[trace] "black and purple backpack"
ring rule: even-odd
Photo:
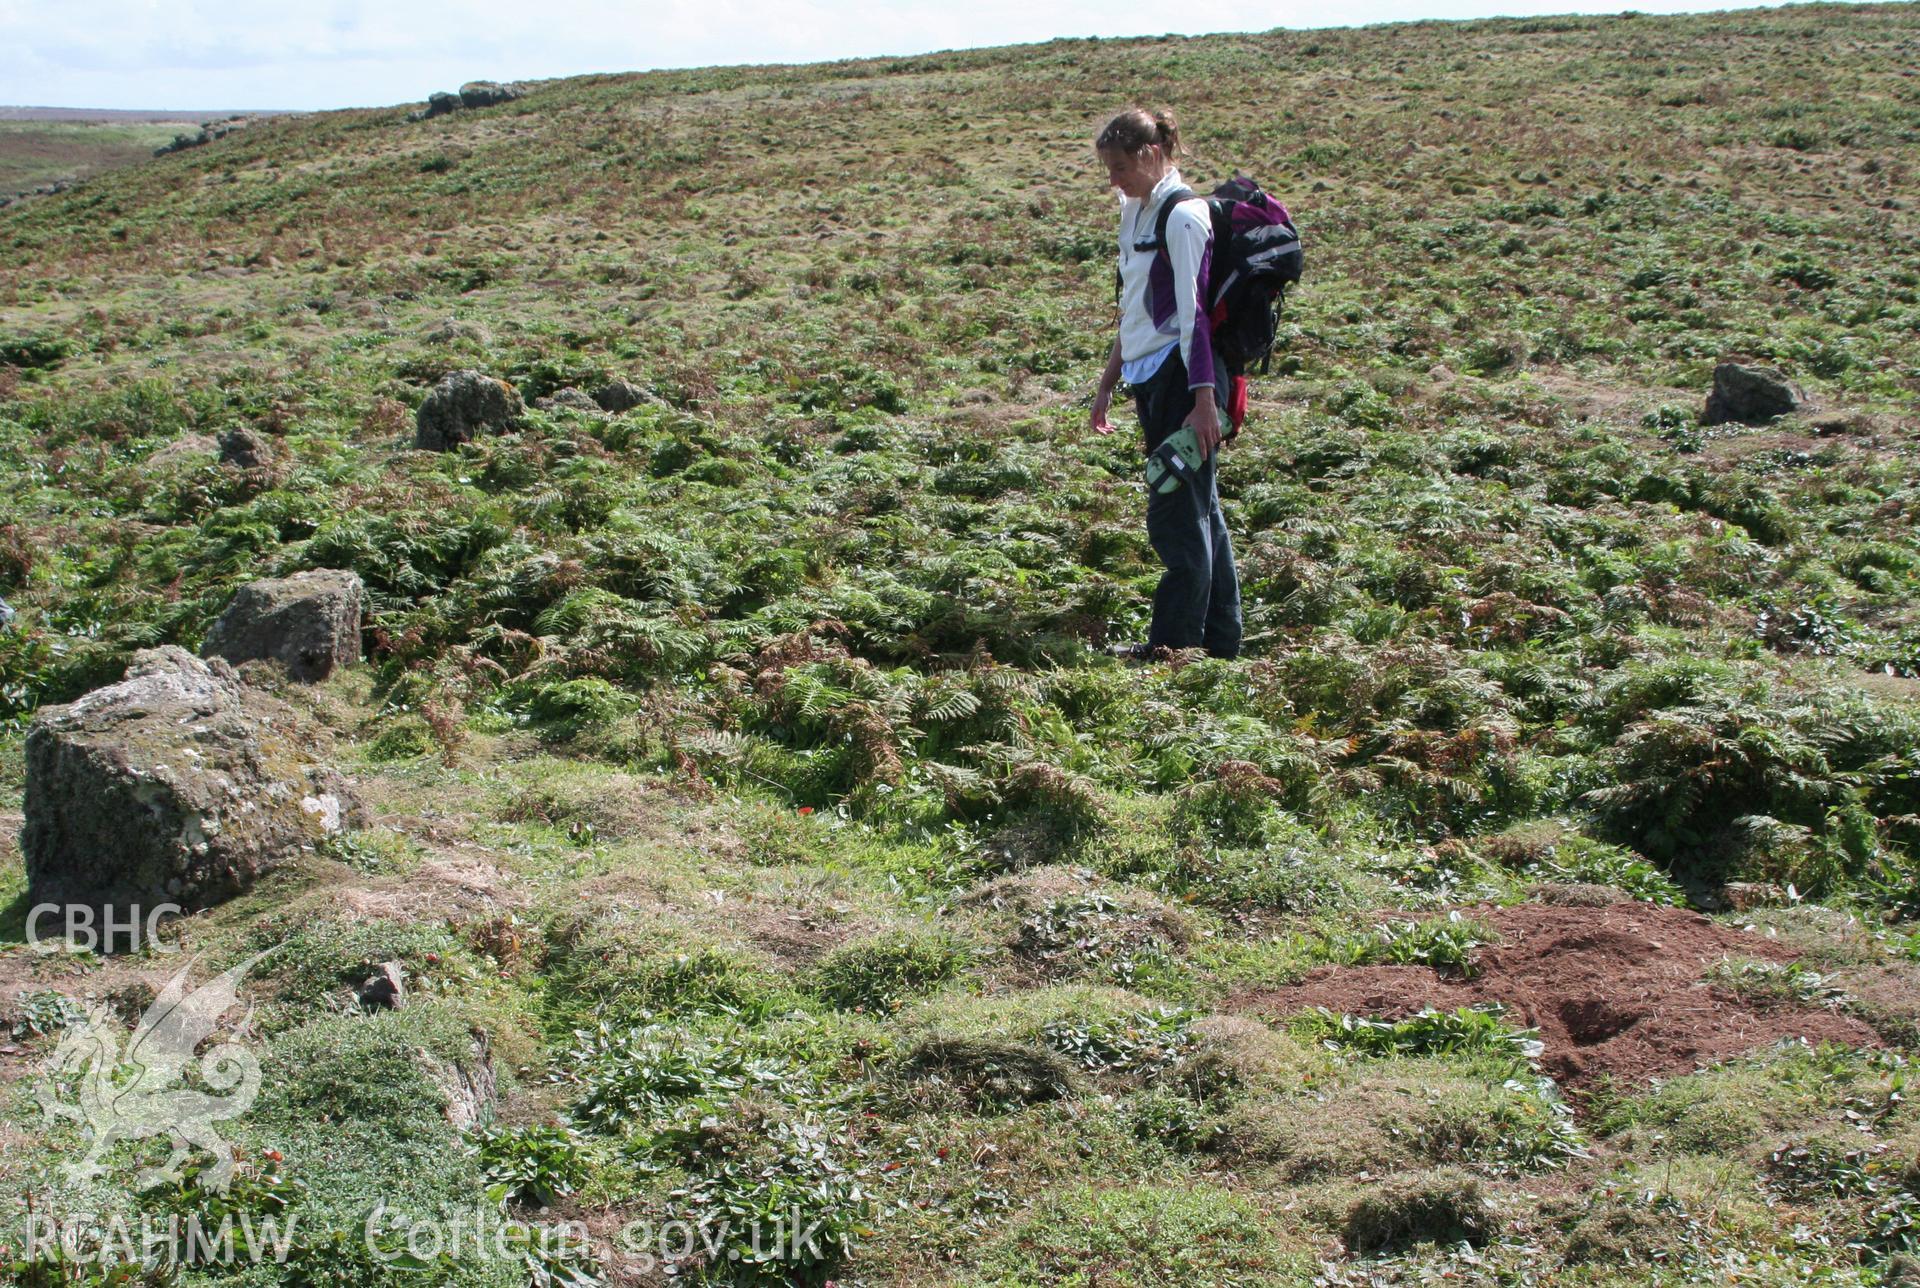
[[[1208,311],[1215,347],[1231,373],[1239,378],[1257,363],[1263,374],[1268,368],[1286,288],[1302,278],[1303,244],[1287,208],[1245,175],[1237,175],[1207,197],[1214,234],[1208,287]],[[1161,204],[1153,241],[1136,244],[1135,250],[1165,252],[1166,223],[1176,205],[1197,195],[1183,188],[1169,194]]]

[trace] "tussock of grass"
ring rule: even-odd
[[[981,1037],[931,1036],[904,1053],[897,1069],[903,1078],[924,1084],[932,1095],[953,1094],[967,1105],[984,1110],[1048,1100],[1067,1094],[1073,1083],[1071,1064],[1054,1051],[1028,1044]]]
[[[815,967],[810,987],[814,994],[832,1005],[843,1008],[884,1010],[956,977],[968,962],[965,947],[934,934],[894,933],[837,948]]]
[[[980,1282],[1023,1285],[1062,1282],[1094,1277],[1121,1286],[1177,1282],[1205,1285],[1293,1283],[1311,1267],[1308,1251],[1293,1246],[1251,1202],[1215,1186],[1198,1183],[1176,1188],[1154,1186],[1120,1189],[1077,1188],[1045,1202],[990,1250],[984,1267],[991,1277]]]
[[[1442,1168],[1387,1180],[1354,1203],[1347,1216],[1344,1235],[1348,1248],[1361,1254],[1405,1250],[1422,1243],[1445,1244],[1464,1242],[1479,1247],[1493,1240],[1501,1226],[1478,1180],[1455,1170]]]

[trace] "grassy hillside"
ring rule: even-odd
[[[73,180],[146,160],[158,148],[171,143],[177,135],[198,133],[199,123],[186,121],[92,122],[0,119],[0,195],[29,192],[43,184]]]
[[[58,1178],[78,1133],[26,1115],[69,996],[134,1001],[171,974],[171,959],[41,960],[22,947],[18,897],[0,965],[20,1147],[0,1157],[0,1190],[136,1212],[302,1211],[311,1224],[281,1278],[189,1270],[185,1283],[416,1283],[357,1245],[365,1208],[487,1207],[587,1229],[609,1282],[1102,1283],[1900,1281],[1920,1240],[1920,1125],[1902,1090],[1920,1027],[1920,411],[1920,8],[1817,5],[1686,18],[1568,18],[1039,46],[776,69],[736,68],[547,82],[516,103],[411,123],[404,108],[281,119],[0,214],[0,590],[20,615],[0,636],[4,788],[16,818],[30,713],[117,677],[134,648],[199,642],[240,581],[310,567],[354,568],[372,592],[367,666],[291,697],[329,726],[378,823],[177,932],[211,967],[286,940],[255,985],[270,1090],[236,1132],[248,1154],[235,1196]],[[1132,100],[1180,113],[1196,187],[1245,168],[1294,206],[1309,268],[1221,482],[1249,609],[1246,657],[1125,670],[1099,645],[1141,635],[1154,579],[1135,442],[1084,430],[1109,335],[1113,202],[1088,140]],[[626,415],[531,411],[522,430],[441,456],[411,451],[413,410],[443,373],[469,367],[512,380],[528,399],[625,377],[653,395]],[[707,1220],[797,1211],[824,1241],[766,1264],[693,1254],[669,1278],[614,1246],[622,1223]],[[1713,365],[1728,357],[1780,366],[1815,408],[1761,428],[1698,425]],[[457,1132],[428,1071],[459,1059],[483,1031],[503,1086],[498,1123]],[[563,1282],[585,1262],[524,1262],[513,1249],[438,1269],[436,1282]],[[387,959],[404,961],[418,1003],[392,1015],[356,1015],[349,987]],[[214,436],[241,425],[269,436],[269,466],[219,466]]]

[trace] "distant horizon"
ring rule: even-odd
[[[1168,31],[1159,0],[1069,0],[1041,7],[1024,0],[985,0],[962,16],[941,0],[900,0],[878,7],[845,0],[659,0],[642,24],[620,0],[554,0],[534,14],[508,0],[478,0],[455,7],[426,2],[401,12],[374,9],[370,0],[335,0],[327,9],[240,26],[210,0],[183,0],[165,12],[112,0],[25,0],[0,11],[0,79],[41,102],[0,108],[0,120],[7,112],[140,113],[162,120],[382,108],[417,102],[472,80],[528,81],[742,66],[793,66],[1043,44],[1056,40],[1104,40],[1350,29],[1420,22],[1620,15],[1619,2],[1512,0],[1348,0],[1345,22],[1301,20],[1306,7],[1291,0],[1189,0],[1180,9],[1188,30]],[[1787,3],[1727,4],[1720,0],[1645,0],[1626,11],[1652,17],[1790,7]],[[282,102],[276,107],[156,108],[143,105],[208,90],[227,102]]]
[[[237,115],[289,115],[317,109],[270,108],[235,108],[231,107],[187,109],[173,108],[104,108],[92,106],[67,106],[48,104],[0,104],[0,122],[35,119],[27,116],[9,115],[16,113],[57,113],[69,115],[107,115],[119,117],[136,116],[147,117],[157,121],[194,120]],[[350,109],[318,109],[323,110],[354,110]]]

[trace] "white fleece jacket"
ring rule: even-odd
[[[1177,339],[1191,389],[1215,384],[1210,322],[1200,307],[1211,259],[1212,228],[1207,202],[1199,196],[1179,203],[1169,218],[1166,232],[1170,276],[1164,263],[1156,274],[1157,252],[1135,250],[1136,243],[1152,241],[1161,204],[1168,193],[1185,186],[1177,169],[1171,168],[1143,202],[1120,195],[1118,266],[1122,282],[1119,333],[1122,360],[1129,363],[1156,353]]]

